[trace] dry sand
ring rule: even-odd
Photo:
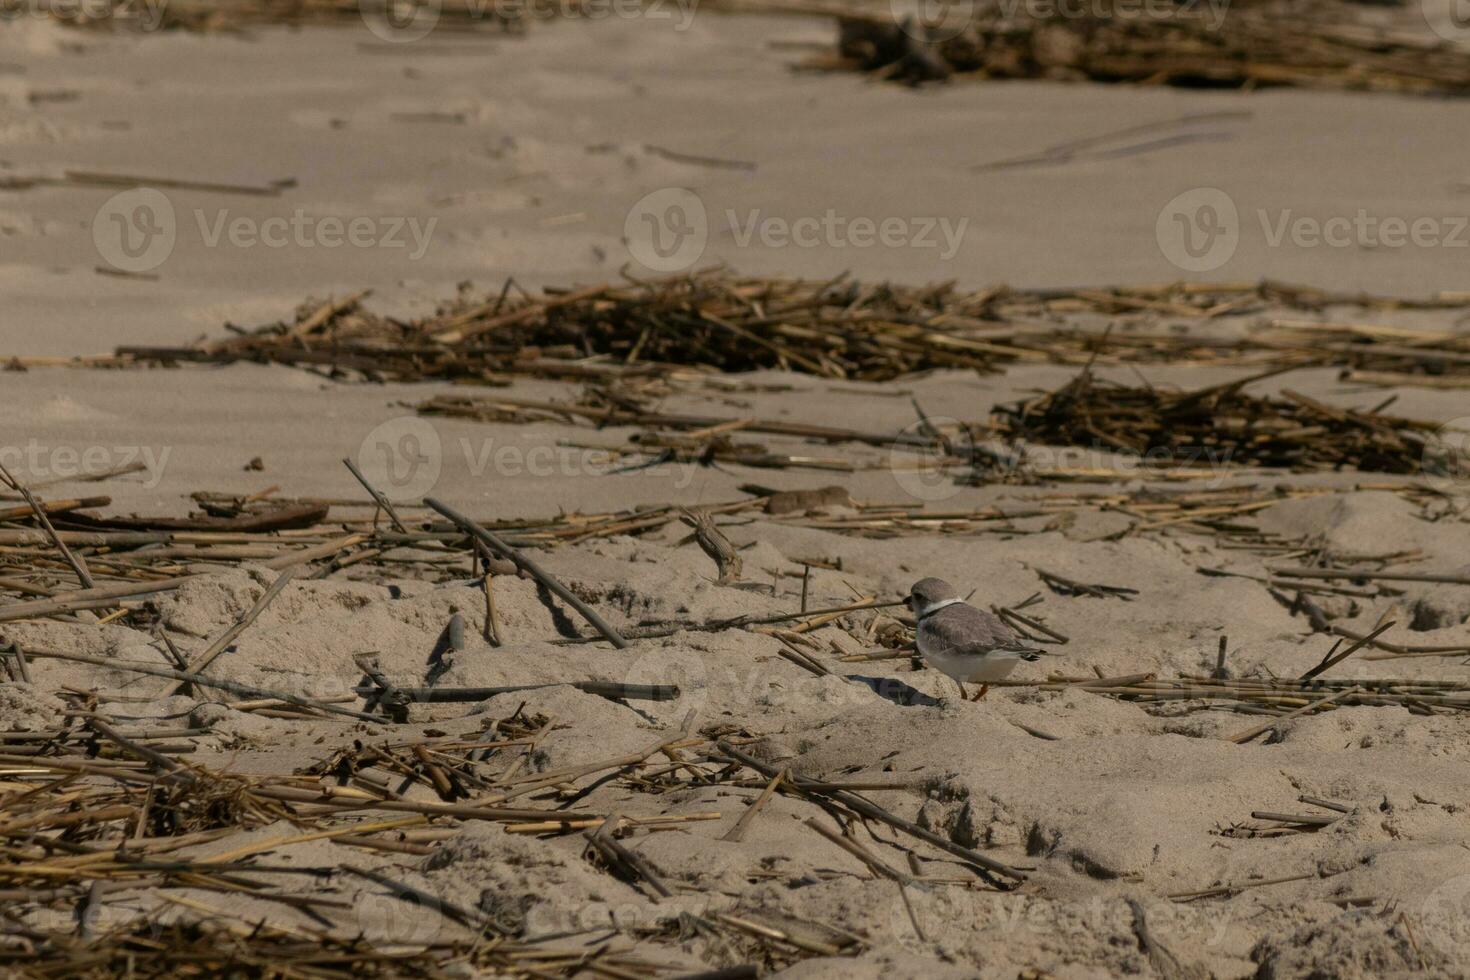
[[[131,343],[170,344],[286,316],[303,299],[373,287],[378,308],[423,311],[466,278],[487,289],[511,274],[527,286],[606,280],[626,261],[623,218],[642,194],[669,185],[694,186],[713,211],[970,218],[969,234],[948,262],[928,250],[751,248],[715,234],[705,255],[746,272],[1040,285],[1177,279],[1153,237],[1161,204],[1190,186],[1224,187],[1241,206],[1329,215],[1462,213],[1466,116],[1455,102],[1315,93],[1218,94],[1038,84],[964,85],[917,93],[846,77],[792,75],[770,39],[827,39],[819,20],[697,17],[685,33],[643,22],[558,23],[490,43],[454,37],[388,51],[361,30],[260,31],[247,38],[77,34],[25,19],[0,31],[0,164],[8,177],[88,169],[254,184],[293,177],[299,185],[278,199],[178,192],[177,209],[436,217],[431,245],[416,263],[389,249],[209,249],[189,226],[153,281],[98,275],[90,221],[111,190],[59,187],[0,192],[0,351],[69,356]],[[755,753],[807,777],[904,783],[871,798],[957,842],[1031,871],[1022,888],[998,893],[936,850],[920,848],[924,873],[965,883],[910,886],[912,918],[894,885],[803,825],[818,809],[778,795],[741,845],[720,841],[760,790],[694,786],[653,793],[612,779],[587,790],[579,805],[633,815],[719,811],[720,819],[629,839],[677,893],[659,904],[583,859],[581,837],[540,839],[466,823],[426,857],[378,854],[318,841],[272,851],[274,863],[366,864],[535,934],[650,926],[678,912],[765,912],[848,930],[864,939],[857,958],[812,957],[780,973],[789,977],[1462,976],[1470,969],[1470,790],[1465,717],[1356,706],[1290,722],[1244,746],[1224,740],[1255,719],[1222,711],[1157,711],[1079,691],[996,688],[983,703],[960,703],[947,679],[902,660],[842,665],[875,614],[853,616],[811,634],[841,677],[814,678],[778,656],[775,638],[743,631],[679,633],[621,650],[555,644],[576,616],[521,578],[497,585],[503,648],[479,641],[481,598],[469,584],[344,579],[293,583],[218,665],[222,677],[324,694],[357,682],[351,656],[372,649],[395,681],[419,684],[452,607],[465,611],[474,640],[439,683],[470,686],[601,678],[681,685],[675,703],[617,703],[562,686],[466,706],[416,707],[411,731],[473,732],[522,708],[560,721],[527,764],[547,771],[638,750],[685,718],[762,736]],[[981,603],[1013,604],[1041,591],[1037,616],[1066,636],[1064,674],[1206,673],[1225,634],[1233,676],[1299,676],[1330,644],[1248,579],[1201,577],[1200,564],[1260,571],[1261,555],[1221,551],[1197,534],[1118,536],[1120,515],[1085,507],[1073,519],[1021,518],[1004,533],[866,538],[757,518],[725,528],[744,556],[747,582],[724,584],[680,528],[565,546],[544,554],[544,565],[617,624],[794,611],[802,559],[841,565],[811,573],[811,606],[902,594],[917,577],[943,575]],[[239,365],[220,369],[94,373],[45,369],[2,374],[5,446],[33,452],[17,475],[37,483],[69,476],[71,449],[111,466],[142,458],[150,471],[96,485],[60,482],[46,496],[110,493],[116,512],[186,513],[195,489],[357,498],[362,491],[339,465],[442,385],[342,385],[300,371]],[[434,420],[434,493],[483,517],[735,500],[743,483],[795,490],[840,482],[857,498],[963,511],[994,502],[1022,509],[1036,488],[917,482],[883,468],[853,475],[672,466],[608,477],[558,440],[622,442],[627,432]],[[398,735],[386,725],[272,720],[159,692],[162,681],[38,661],[36,687],[0,686],[0,730],[52,725],[61,684],[97,689],[114,718],[209,726],[190,760],[259,773],[292,772],[352,743]],[[896,432],[914,423],[909,391],[935,416],[982,419],[992,405],[1064,382],[1074,369],[1040,365],[985,378],[958,372],[868,388],[770,372],[743,379],[787,391],[677,392],[664,408],[777,417]],[[1255,474],[1247,482],[1339,486],[1343,493],[1278,504],[1253,515],[1258,527],[1344,555],[1421,550],[1405,570],[1466,571],[1470,526],[1462,516],[1432,523],[1396,493],[1349,490],[1356,479]],[[1408,294],[1463,287],[1463,250],[1269,248],[1254,220],[1219,279],[1282,278]],[[1364,633],[1389,614],[1399,643],[1470,643],[1470,588],[1408,585],[1398,597],[1330,603],[1335,622]],[[1139,123],[1210,111],[1212,139],[1136,155],[985,174],[965,168]],[[153,605],[179,645],[196,651],[248,609],[273,576],[252,567],[206,576]],[[18,622],[3,633],[28,645],[155,662],[151,636],[123,626]],[[354,905],[347,922],[394,942],[425,942],[450,926],[348,878],[327,889]],[[1350,813],[1317,833],[1249,837],[1227,832],[1256,811],[1301,812],[1300,795],[1343,801]],[[1459,659],[1357,660],[1335,675],[1463,679]],[[747,961],[745,952],[691,935],[656,954],[691,971]],[[1395,411],[1441,421],[1468,415],[1464,393],[1402,388]],[[1034,569],[1137,589],[1134,600],[1063,597],[1044,589]],[[1379,401],[1319,370],[1293,373],[1288,386],[1341,406]],[[647,145],[758,164],[753,172],[686,166],[649,153]],[[1198,386],[1238,372],[1146,366],[1150,382]],[[309,920],[278,905],[243,901],[233,913],[300,926]],[[900,868],[904,839],[877,827],[866,845]],[[570,386],[522,381],[516,395],[562,398]],[[1225,884],[1240,891],[1183,903],[1166,897]],[[132,894],[106,907],[121,920],[152,903]],[[1055,661],[1016,674],[1039,680]]]

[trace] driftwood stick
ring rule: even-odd
[[[639,765],[649,758],[689,739],[691,734],[686,730],[660,739],[657,743],[641,751],[610,759],[535,774],[519,780],[512,785],[502,798],[502,802],[585,776],[610,770],[618,770]]]
[[[84,588],[90,589],[95,587],[95,583],[83,559],[73,553],[57,533],[46,514],[46,510],[29,489],[12,475],[4,465],[0,463],[0,481],[13,490],[21,494],[50,540],[73,570]]]
[[[1445,573],[1403,573],[1377,572],[1369,570],[1331,569],[1294,567],[1270,569],[1271,574],[1299,578],[1364,580],[1369,581],[1395,581],[1418,582],[1470,585],[1470,576]]]
[[[168,635],[161,624],[155,628],[154,635],[164,646],[168,659],[172,662],[174,667],[181,670],[186,670],[188,666],[187,658]]]
[[[379,810],[448,817],[465,820],[510,821],[542,820],[560,814],[540,809],[492,807],[459,803],[446,803],[385,799],[340,787],[309,789],[281,786],[258,786],[250,790],[255,795],[293,803],[315,804],[342,810]],[[76,768],[77,764],[62,765],[66,760],[47,759],[35,761],[36,766],[44,764],[52,768]],[[568,815],[579,817],[596,815],[578,811]]]
[[[385,714],[398,723],[406,723],[408,719],[407,705],[409,701],[381,672],[376,656],[370,653],[364,653],[354,656],[355,663],[377,686],[377,690],[365,696],[364,710],[369,710],[381,706]]]
[[[1363,647],[1369,645],[1379,636],[1395,625],[1395,621],[1390,621],[1378,627],[1373,632],[1354,643],[1341,653],[1329,656],[1301,676],[1300,680],[1306,681],[1314,678],[1344,660]]]
[[[169,591],[190,580],[190,575],[142,582],[131,581],[63,594],[46,599],[21,602],[0,606],[0,622],[31,618],[38,618],[85,609],[106,607],[121,599]]]
[[[609,867],[618,868],[626,876],[643,880],[661,897],[670,897],[672,893],[646,859],[617,841],[613,835],[623,818],[618,814],[613,812],[597,828],[587,831],[586,836],[590,847],[599,854]]]
[[[295,577],[296,568],[289,568],[278,577],[249,610],[217,639],[201,654],[183,668],[186,672],[199,673],[204,671],[240,637]],[[172,693],[188,694],[189,684],[181,684]]]
[[[667,623],[633,628],[628,631],[637,639],[665,637],[681,630],[695,632],[718,632],[726,630],[783,623],[799,619],[806,619],[802,626],[816,626],[835,619],[848,612],[874,610],[908,605],[906,599],[878,602],[869,597],[855,603],[833,607],[761,617],[744,615],[726,619],[705,621],[701,623],[687,622]],[[551,641],[563,645],[587,642],[595,637],[577,637]]]
[[[803,791],[825,796],[836,801],[863,816],[886,824],[986,870],[1016,881],[1025,881],[1025,874],[1019,870],[932,832],[912,822],[899,817],[859,796],[845,790],[822,790],[810,785],[810,781],[797,777],[787,776],[793,786]],[[723,754],[770,778],[774,778],[778,770],[721,739],[715,744]]]
[[[568,814],[560,815],[549,813],[546,819],[535,822],[506,824],[505,832],[511,834],[563,833],[574,830],[584,830],[595,827],[604,822],[604,818],[599,817],[587,818]],[[689,814],[656,816],[643,818],[623,818],[623,825],[630,828],[645,827],[661,828],[677,826],[684,823],[721,819],[721,811],[706,811]]]
[[[38,507],[47,515],[63,514],[87,508],[106,506],[112,502],[108,495],[47,501],[37,500],[35,504],[24,503],[19,506],[0,509],[0,521],[16,521],[35,514],[35,508]],[[0,495],[0,499],[25,499],[25,494],[17,492],[13,495]],[[4,485],[4,481],[0,479],[0,485]]]
[[[401,520],[391,501],[371,484],[356,465],[351,458],[344,458],[343,462],[352,474],[386,514],[396,530],[401,533],[408,533],[407,528]]]
[[[29,670],[29,664],[22,646],[19,641],[11,641],[10,651],[16,663],[20,681],[31,684],[32,680]]]
[[[783,769],[771,778],[755,801],[748,807],[735,824],[721,839],[728,842],[740,843],[744,836],[754,819],[770,800],[782,781],[786,778],[787,770]]]
[[[1330,816],[1317,814],[1291,814],[1266,811],[1253,811],[1251,815],[1252,819],[1271,821],[1281,823],[1321,827],[1331,825],[1342,818],[1342,814],[1338,813]]]
[[[495,535],[441,501],[434,498],[426,498],[425,503],[493,550],[508,559],[574,608],[609,641],[619,648],[627,648],[630,644],[594,610],[533,561]]]
[[[1182,903],[1202,898],[1227,897],[1247,889],[1311,879],[1319,877],[1316,871],[1271,879],[1222,884],[1197,891],[1173,893],[1164,896],[1172,901]]]
[[[1352,812],[1352,806],[1334,801],[1304,795],[1300,795],[1297,801],[1307,804],[1335,811],[1339,813],[1346,814]]]
[[[1264,723],[1228,737],[1227,740],[1237,744],[1246,742],[1288,720],[1296,718],[1337,701],[1348,695],[1360,693],[1362,688],[1357,686],[1331,694]]]
[[[170,532],[117,531],[91,532],[87,531],[59,530],[56,534],[69,544],[85,547],[133,547],[152,544],[166,545],[175,541],[176,535]],[[0,546],[23,547],[43,546],[50,543],[49,538],[42,532],[30,529],[0,528]],[[13,520],[0,511],[0,520]],[[54,513],[54,507],[48,503],[45,508]]]
[[[855,841],[826,826],[815,816],[804,821],[805,825],[818,833],[826,839],[846,851],[879,875],[895,881],[905,881],[909,876],[896,870],[868,851]]]
[[[1034,618],[1023,615],[1014,608],[996,606],[992,605],[991,610],[1014,627],[1018,625],[1024,630],[1031,630],[1041,634],[1060,644],[1065,644],[1069,642],[1069,637],[1054,630]]]
[[[394,880],[374,871],[344,864],[341,869],[349,873],[374,882],[388,889],[396,897],[421,907],[430,909],[472,931],[480,934],[489,933],[504,935],[504,930],[483,915],[475,914],[442,897]]]
[[[152,768],[160,769],[170,773],[181,773],[185,769],[182,765],[156,750],[140,744],[116,731],[102,718],[93,716],[86,719],[88,725],[100,735],[115,743],[129,753],[148,762]]]
[[[33,651],[29,655],[34,658],[59,659],[106,668],[115,669],[190,682],[194,685],[212,687],[249,697],[279,700],[299,706],[367,721],[382,722],[379,716],[339,707],[334,704],[245,684],[213,678],[195,673],[110,659],[56,651]],[[1,651],[0,656],[14,656]]]
[[[466,688],[392,688],[394,692],[408,701],[418,703],[465,703],[486,700],[501,694],[546,689],[559,686],[570,686],[587,693],[613,699],[662,701],[677,700],[681,689],[675,685],[646,685],[594,680],[586,680],[494,687]],[[358,688],[357,693],[369,696],[375,691],[370,688]]]
[[[143,582],[131,581],[99,586],[95,588],[60,594],[45,599],[0,605],[0,622],[49,616],[84,609],[101,608],[115,604],[115,600],[170,591],[192,580],[196,576],[180,576]],[[327,558],[366,540],[368,535],[350,534],[307,548],[293,551],[261,563],[264,567],[278,570]]]

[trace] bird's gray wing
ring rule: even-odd
[[[945,608],[925,620],[923,624],[928,634],[927,639],[939,651],[949,653],[969,653],[980,654],[991,650],[1020,653],[1039,653],[1016,635],[1004,621],[990,612],[965,604],[957,604]]]

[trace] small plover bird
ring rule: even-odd
[[[1025,643],[1003,620],[991,613],[967,604],[948,581],[932,577],[919,580],[913,585],[907,602],[917,619],[915,635],[917,649],[926,662],[955,680],[960,689],[962,699],[968,699],[963,684],[968,681],[982,684],[981,690],[973,700],[981,700],[988,690],[988,682],[1004,679],[1020,661],[1035,662],[1044,654]]]

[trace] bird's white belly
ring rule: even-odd
[[[923,653],[925,662],[960,682],[986,683],[1003,679],[1010,674],[1020,660],[1016,657],[997,652],[979,655],[945,652]]]

